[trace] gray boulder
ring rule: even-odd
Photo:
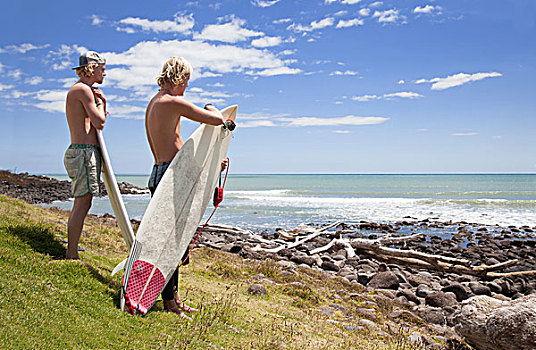
[[[463,302],[463,306],[459,313],[454,317],[456,331],[478,350],[531,350],[536,349],[536,296],[535,294],[509,302],[482,295],[471,298]]]
[[[386,271],[382,272],[376,273],[368,283],[367,286],[368,287],[376,289],[390,289],[397,290],[399,286],[399,280],[396,274],[390,271]]]

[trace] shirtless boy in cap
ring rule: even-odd
[[[106,118],[106,99],[100,89],[91,86],[96,83],[101,84],[105,76],[105,59],[95,51],[89,51],[79,56],[79,66],[74,68],[79,79],[69,90],[66,100],[66,116],[70,132],[71,144],[65,153],[64,164],[68,174],[72,181],[72,193],[75,199],[68,223],[68,245],[66,255],[66,259],[79,259],[78,245],[85,218],[91,206],[93,195],[99,195],[101,163],[101,156],[96,135],[96,129],[103,130]]]
[[[160,89],[149,103],[146,112],[145,122],[147,137],[155,161],[148,185],[152,195],[171,161],[184,144],[180,132],[180,126],[181,116],[197,122],[213,125],[223,125],[224,121],[222,114],[212,104],[207,104],[204,109],[195,105],[183,97],[185,90],[188,86],[191,72],[191,65],[183,57],[171,57],[165,63],[157,79]],[[178,268],[162,292],[165,310],[176,313],[184,318],[191,319],[182,312],[193,312],[197,310],[186,305],[181,299],[177,291],[178,275]],[[227,164],[224,160],[221,165],[223,170]],[[187,264],[187,260],[182,264]]]

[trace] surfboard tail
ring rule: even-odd
[[[133,265],[129,276],[125,294],[124,297],[127,304],[129,303],[136,310],[145,315],[156,300],[166,284],[166,280],[161,271],[152,264],[142,260],[136,260]]]

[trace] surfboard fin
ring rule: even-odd
[[[111,276],[113,276],[118,272],[122,270],[124,270],[125,265],[128,258],[120,262],[113,270]]]

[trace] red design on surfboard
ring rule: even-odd
[[[128,281],[126,291],[132,306],[143,314],[145,314],[155,301],[165,285],[166,281],[161,271],[152,264],[142,260],[136,260],[133,265],[131,271]]]

